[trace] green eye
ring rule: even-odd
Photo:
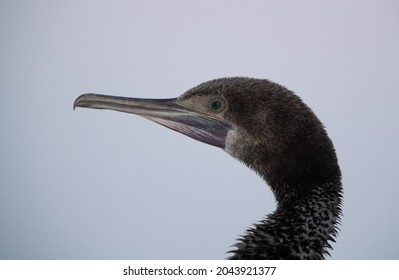
[[[221,109],[223,104],[222,105],[222,101],[218,100],[213,100],[212,102],[211,100],[210,106],[213,110],[217,111]]]

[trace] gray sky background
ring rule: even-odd
[[[203,81],[226,76],[248,76],[273,80],[296,92],[316,113],[326,126],[337,150],[344,178],[345,198],[342,228],[332,255],[332,259],[399,259],[398,125],[399,39],[399,5],[397,1],[93,1],[4,1],[0,1],[0,129],[0,259],[223,259],[235,240],[248,227],[276,208],[272,193],[256,174],[219,149],[198,142],[136,116],[116,112],[84,109],[72,110],[73,99],[85,92],[151,98],[175,97]]]

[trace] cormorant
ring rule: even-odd
[[[334,147],[323,125],[308,106],[296,95],[286,88],[268,80],[242,77],[231,77],[212,80],[201,84],[189,90],[179,97],[171,99],[143,99],[90,94],[83,94],[75,100],[74,107],[82,107],[114,110],[138,115],[200,141],[223,149],[232,156],[257,172],[269,185],[276,199],[277,207],[275,211],[256,224],[243,235],[234,246],[229,259],[324,259],[337,233],[337,226],[340,222],[342,197],[341,174]]]

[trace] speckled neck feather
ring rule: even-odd
[[[235,245],[236,249],[230,252],[234,254],[228,259],[314,259],[324,259],[324,256],[329,254],[327,250],[332,248],[329,242],[334,242],[337,232],[336,225],[339,223],[341,196],[336,194],[340,192],[339,184],[333,183],[317,187],[304,199],[300,199],[292,202],[286,201],[279,203],[275,212],[269,215],[263,220],[247,231],[246,235],[239,239],[239,242]]]

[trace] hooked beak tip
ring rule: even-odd
[[[73,104],[73,110],[74,110],[78,107],[85,107],[85,101],[89,101],[87,100],[94,94],[87,93],[83,94],[76,98]]]
[[[81,95],[75,99],[75,100],[73,104],[73,110],[74,110],[77,108],[75,107],[79,107],[79,102],[83,95],[84,97],[84,94],[83,94]]]

